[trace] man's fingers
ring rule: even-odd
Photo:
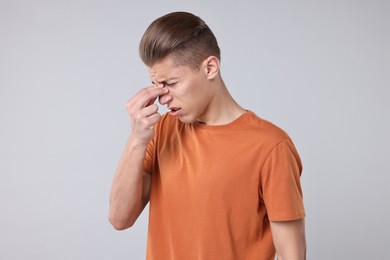
[[[159,107],[154,103],[158,97],[163,96],[168,92],[168,88],[154,85],[149,87],[148,87],[141,90],[132,98],[126,103],[127,110],[130,117],[132,128],[133,133],[141,138],[149,141],[153,133],[150,131],[158,121],[161,116],[158,112]]]
[[[158,105],[156,104],[152,104],[150,105],[145,107],[139,111],[139,115],[141,118],[144,117],[148,117],[156,113],[157,113],[158,109]]]
[[[155,85],[159,88],[163,88],[165,85],[162,83],[158,83]]]
[[[144,117],[138,121],[139,123],[138,122],[140,128],[138,129],[144,129],[140,131],[142,131],[146,130],[153,129],[154,125],[157,123],[161,116],[159,113],[155,113],[147,117]]]
[[[156,117],[156,115],[158,115],[157,118],[159,118],[158,108],[159,109],[157,104],[152,104],[152,105],[145,107],[140,110],[139,110],[132,115],[133,125],[137,125],[138,123],[136,122],[140,122],[141,127],[145,128],[150,127],[150,124],[154,124],[155,122],[152,120],[154,122],[150,122],[150,120]]]
[[[150,105],[154,104],[154,103],[157,98],[157,97],[150,99],[145,106],[146,107],[150,106]]]
[[[156,114],[153,114],[147,118],[150,120],[150,121],[152,125],[151,127],[152,127],[157,123],[161,116],[159,113],[154,113]]]
[[[154,103],[157,97],[165,94],[169,91],[168,90],[167,88],[159,88],[155,86],[151,86],[143,89],[139,92],[131,99],[128,101],[126,105],[135,109],[136,110],[140,109],[146,106],[148,106]]]

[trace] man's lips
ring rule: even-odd
[[[169,110],[170,108],[170,113],[172,116],[176,116],[179,115],[181,108],[175,107],[170,107]]]

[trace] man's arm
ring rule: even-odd
[[[131,227],[139,216],[149,200],[151,177],[142,171],[147,147],[154,134],[153,127],[158,121],[161,116],[158,112],[158,107],[154,102],[156,98],[167,93],[167,88],[153,86],[143,89],[139,92],[131,99],[126,104],[131,123],[131,133],[121,158],[113,181],[110,198],[109,220],[115,229],[122,230]]]
[[[274,243],[276,250],[277,260],[306,260],[306,248],[305,227],[305,223],[303,218],[299,220],[287,221],[271,221],[271,229]]]
[[[143,172],[143,164],[145,156],[146,147],[138,146],[131,141],[130,137],[119,163],[113,182],[110,197],[110,203],[109,220],[113,227],[118,230],[123,230],[132,226],[142,211],[149,201],[151,176]]]

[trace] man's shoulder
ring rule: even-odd
[[[289,137],[289,136],[286,131],[283,130],[283,129],[272,122],[259,116],[253,112],[248,110],[248,114],[247,119],[245,123],[246,127],[251,130],[252,133],[257,137],[263,139],[268,140],[272,142],[276,142],[281,141]]]

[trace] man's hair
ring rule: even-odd
[[[220,50],[215,36],[205,22],[199,17],[187,12],[174,12],[165,15],[152,22],[145,32],[140,42],[139,49],[140,55],[142,60],[148,67],[152,67],[157,62],[159,62],[169,55],[173,56],[174,62],[178,65],[186,65],[195,70],[198,70],[200,65],[208,56],[216,56],[220,61]]]

